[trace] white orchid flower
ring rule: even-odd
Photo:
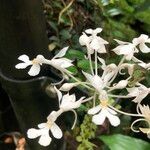
[[[139,50],[140,48],[141,52],[145,53],[149,53],[150,52],[150,48],[146,46],[145,42],[146,43],[150,43],[150,39],[147,35],[143,34],[141,34],[138,38],[134,38],[133,41],[134,44],[139,45]]]
[[[119,44],[121,44],[112,50],[113,51],[118,55],[124,55],[126,60],[131,60],[134,55],[134,53],[138,53],[139,51],[136,47],[136,45],[132,43],[126,42],[125,42],[118,40],[115,39],[115,41]]]
[[[134,53],[138,53],[140,49],[140,51],[143,53],[148,53],[150,52],[150,48],[146,46],[145,42],[146,43],[150,43],[150,39],[147,35],[143,34],[141,34],[141,36],[137,38],[134,38],[132,41],[132,43],[126,42],[125,42],[118,40],[115,39],[115,41],[119,44],[121,44],[114,49],[112,50],[118,55],[124,55],[126,59],[127,60],[131,60],[133,58],[134,54]],[[137,48],[138,44],[139,46],[139,50]]]
[[[136,98],[132,100],[134,101],[133,102],[137,103],[141,103],[141,102],[150,92],[150,88],[147,88],[147,87],[143,85],[138,83],[138,85],[137,83],[138,87],[128,88],[127,89],[128,93],[129,92],[128,96],[132,96]]]
[[[85,30],[86,33],[91,35],[90,38],[91,36],[90,48],[98,52],[99,53],[106,53],[105,43],[106,44],[108,44],[108,42],[100,37],[96,35],[102,31],[102,29],[100,28],[96,28],[95,30],[91,29],[89,29]]]
[[[93,115],[92,119],[92,123],[93,122],[97,125],[102,125],[107,117],[107,119],[108,119],[111,125],[116,127],[117,126],[120,124],[120,120],[118,116],[116,116],[117,113],[115,111],[108,107],[108,97],[106,91],[103,90],[100,95],[99,98],[101,103],[99,103],[101,104],[88,110],[88,114],[89,114]]]
[[[32,128],[27,131],[27,134],[28,138],[33,139],[38,138],[36,137],[40,137],[38,143],[43,146],[47,146],[51,143],[52,139],[49,135],[49,131],[51,131],[52,135],[57,139],[60,139],[62,136],[62,132],[61,130],[55,122],[55,120],[57,117],[55,119],[54,114],[55,114],[57,113],[53,111],[49,116],[48,119],[47,123],[44,123],[38,124],[38,127],[39,129]],[[51,115],[52,117],[52,118],[50,117]]]
[[[31,76],[35,76],[39,74],[40,70],[40,65],[44,64],[48,64],[52,66],[61,71],[62,71],[62,68],[67,68],[73,65],[72,62],[73,61],[66,58],[60,58],[63,57],[65,55],[68,49],[68,47],[66,47],[64,48],[50,60],[45,59],[44,56],[40,55],[36,55],[38,56],[34,59],[33,60],[29,60],[29,57],[26,55],[22,55],[17,58],[22,61],[24,62],[20,63],[15,66],[18,69],[23,69],[27,67],[28,66],[32,65],[28,73]]]
[[[136,120],[132,123],[131,128],[134,132],[139,132],[140,129],[141,133],[142,132],[148,135],[147,136],[150,140],[150,109],[148,105],[147,106],[145,105],[142,106],[140,103],[139,107],[140,111],[139,113],[138,111],[139,115],[143,115],[141,116],[145,118],[140,118]],[[148,127],[139,127],[139,130],[137,130],[136,128],[136,131],[133,127],[135,126],[133,125],[137,123],[138,122],[146,122],[148,125]]]
[[[61,92],[55,87],[54,87],[57,93],[58,98],[59,102],[59,108],[63,110],[65,113],[65,111],[69,111],[80,107],[81,104],[83,99],[85,98],[83,97],[82,97],[78,100],[76,102],[76,98],[75,94],[69,95],[69,93],[68,93],[63,96]]]
[[[103,77],[101,77],[97,75],[92,75],[87,73],[83,71],[82,72],[91,85],[99,92],[107,86],[109,86],[110,83],[109,83],[115,74],[118,69],[118,68],[115,64],[111,64],[107,66],[104,64],[103,65],[103,71],[104,69],[102,76]]]
[[[63,57],[65,55],[69,47],[64,47],[63,49],[59,51],[59,53],[54,56],[50,61],[51,65],[60,70],[62,69],[60,68],[67,68],[73,65],[72,62],[73,61],[66,58],[60,58]]]
[[[150,124],[150,107],[147,105],[142,105],[144,106],[140,105],[139,106],[141,113],[149,122]]]
[[[117,113],[113,110],[108,107],[103,107],[100,105],[97,106],[93,108],[88,111],[88,115],[89,114],[95,115],[92,117],[92,122],[93,122],[97,125],[102,125],[107,117],[107,119],[108,119],[111,125],[116,127],[117,126],[120,124],[120,120],[119,117],[116,116]]]
[[[23,61],[23,62],[16,65],[15,68],[19,69],[23,69],[31,65],[31,67],[28,73],[30,76],[35,76],[39,74],[40,70],[40,65],[42,65],[44,58],[42,55],[38,55],[35,59],[31,60],[30,61],[28,56],[24,54],[24,55],[19,56],[18,59],[22,61]]]
[[[102,79],[100,79],[102,78],[97,75],[92,75],[87,73],[83,71],[82,71],[84,75],[86,78],[95,89],[99,92],[104,88],[104,83]]]
[[[102,29],[100,28],[95,28],[97,29],[92,30],[94,29],[88,29],[84,31],[86,32],[82,34],[84,35],[81,35],[79,39],[79,43],[83,46],[86,46],[88,51],[89,56],[90,55],[94,53],[94,51],[97,51],[99,53],[106,53],[105,43],[106,44],[108,44],[108,42],[100,37],[96,35],[102,31]],[[89,34],[91,36],[87,36],[85,33]]]

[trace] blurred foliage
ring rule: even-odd
[[[131,138],[131,137],[118,134],[113,134],[115,135],[105,136],[100,136],[100,138],[110,149],[111,150],[149,150],[150,148],[150,143],[146,142],[145,141],[134,138]]]
[[[149,34],[150,30],[149,24],[150,24],[150,0],[57,0],[53,1],[49,0],[43,0],[44,8],[47,22],[48,32],[49,38],[53,48],[49,50],[52,50],[56,47],[62,47],[69,44],[74,48],[77,49],[81,48],[78,41],[79,36],[85,29],[90,28],[102,27],[103,31],[102,33],[104,38],[110,42],[115,38],[122,40],[130,41],[134,37],[142,33]]]

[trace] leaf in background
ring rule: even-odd
[[[120,0],[115,2],[118,4],[118,8],[119,7],[124,11],[128,13],[133,13],[134,11],[134,7],[130,6],[126,0]]]
[[[107,11],[107,13],[111,16],[115,16],[121,14],[123,12],[119,9],[117,8],[113,8]]]
[[[72,59],[76,58],[79,59],[84,59],[84,53],[82,51],[71,49],[70,48],[66,55],[67,58]]]
[[[115,135],[106,136],[106,135],[98,137],[111,149],[109,150],[150,150],[150,144],[148,142],[138,139],[127,136],[126,136],[119,134],[113,134]]]
[[[139,12],[135,14],[135,17],[142,22],[150,25],[150,9],[147,9],[147,10]]]
[[[61,37],[62,40],[66,40],[70,39],[72,35],[71,35],[69,31],[64,29],[63,31],[62,29],[60,33]]]
[[[78,72],[77,68],[74,66],[72,66],[67,69],[68,70],[74,74],[77,74]]]
[[[91,69],[90,68],[89,60],[87,60],[83,59],[85,60],[80,60],[78,61],[77,66],[83,70],[83,71],[87,71]],[[93,66],[94,68],[94,64],[93,62]]]

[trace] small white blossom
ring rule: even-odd
[[[134,53],[138,53],[139,51],[136,47],[136,45],[132,43],[120,41],[118,40],[114,40],[119,44],[121,44],[112,50],[118,55],[124,55],[126,60],[131,60],[134,55]]]
[[[90,55],[94,53],[94,51],[97,51],[99,53],[106,53],[105,43],[106,44],[108,44],[108,42],[100,37],[96,35],[102,31],[102,29],[100,28],[95,28],[97,29],[92,30],[94,29],[88,29],[84,31],[86,32],[82,34],[79,39],[79,43],[83,46],[86,46],[88,51],[88,55]],[[85,33],[89,34],[91,36],[87,36]]]
[[[35,76],[39,74],[40,70],[40,65],[44,64],[48,64],[52,66],[61,71],[62,71],[62,68],[67,68],[73,65],[72,62],[73,61],[66,58],[61,58],[59,57],[63,57],[66,53],[68,49],[68,47],[66,47],[64,48],[50,60],[45,59],[44,56],[40,55],[38,55],[35,59],[31,60],[28,59],[30,58],[26,55],[22,55],[17,58],[22,61],[23,61],[23,62],[16,65],[15,67],[18,69],[23,69],[27,67],[28,66],[32,65],[28,73],[31,76]]]
[[[138,83],[138,85],[137,83],[138,87],[128,88],[127,89],[128,93],[129,92],[128,96],[132,96],[136,98],[132,100],[134,101],[133,102],[137,103],[141,103],[141,102],[150,92],[150,88],[147,88],[147,87],[143,85]]]
[[[107,117],[107,119],[108,119],[111,125],[116,127],[117,126],[120,124],[120,120],[118,116],[116,116],[117,113],[113,110],[110,108],[106,106],[104,106],[100,104],[101,105],[95,106],[97,107],[91,108],[92,109],[88,110],[88,114],[94,115],[92,118],[92,122],[93,122],[97,125],[102,125]]]
[[[107,86],[109,86],[109,83],[115,74],[118,69],[116,65],[115,64],[111,64],[107,66],[103,65],[103,70],[104,70],[102,75],[101,77],[97,75],[92,75],[87,73],[83,71],[82,71],[84,75],[86,78],[95,89],[99,92]]]
[[[102,125],[107,117],[107,119],[108,119],[112,126],[118,126],[120,124],[120,120],[118,116],[116,116],[117,113],[108,106],[108,96],[106,91],[104,90],[102,90],[99,96],[100,101],[100,105],[99,105],[88,110],[88,114],[89,114],[93,115],[92,119],[92,123],[93,122],[97,125]]]
[[[104,87],[103,81],[102,81],[101,77],[100,77],[97,75],[92,75],[87,73],[83,71],[83,73],[86,78],[90,83],[97,91],[101,91]]]
[[[89,29],[85,30],[85,32],[91,35],[91,37],[90,48],[98,52],[99,53],[106,53],[105,43],[106,44],[108,44],[108,42],[100,37],[96,35],[102,31],[102,29],[100,28],[96,28],[95,30]]]
[[[69,93],[68,93],[63,96],[61,92],[55,87],[56,92],[57,92],[59,103],[59,108],[62,109],[65,113],[65,111],[69,111],[73,109],[79,108],[81,104],[83,99],[85,98],[83,97],[80,98],[80,99],[76,101],[76,97],[75,94],[69,95]]]
[[[38,127],[39,129],[32,128],[27,131],[27,134],[28,138],[33,139],[38,138],[36,137],[40,137],[38,143],[43,146],[47,146],[51,143],[52,139],[49,135],[49,131],[51,131],[52,135],[57,139],[60,139],[62,136],[62,132],[61,130],[57,125],[53,119],[54,119],[54,114],[57,112],[53,112],[49,115],[48,119],[49,118],[50,119],[46,122],[48,123],[42,123],[38,125]],[[50,116],[53,116],[52,119]]]
[[[64,47],[63,49],[59,51],[59,53],[54,56],[50,61],[51,65],[60,70],[62,69],[60,68],[67,68],[73,65],[72,62],[73,61],[66,58],[60,58],[63,57],[65,55],[68,49],[68,47]]]
[[[28,59],[30,58],[26,55],[22,55],[17,58],[22,61],[23,61],[23,62],[16,65],[15,68],[19,69],[23,69],[31,65],[32,65],[28,73],[30,76],[35,76],[39,74],[40,70],[40,65],[42,65],[44,58],[42,55],[38,55],[35,59],[31,60]]]
[[[134,53],[138,53],[140,49],[140,51],[143,53],[148,53],[150,52],[150,48],[146,46],[145,42],[146,43],[150,43],[150,38],[147,37],[149,36],[142,34],[141,35],[141,36],[137,38],[134,38],[132,41],[132,43],[126,42],[125,42],[118,40],[115,39],[115,41],[119,44],[121,44],[114,49],[112,50],[118,55],[124,55],[126,59],[126,60],[130,60],[134,57]],[[139,50],[138,50],[137,46],[139,46]]]
[[[144,116],[145,120],[145,122],[146,120],[149,126],[149,128],[139,128],[143,133],[147,134],[147,136],[150,140],[150,109],[148,105],[147,106],[145,105],[142,106],[141,104],[139,107],[142,115]]]
[[[138,38],[134,38],[133,41],[133,42],[135,45],[139,45],[139,50],[140,48],[141,52],[145,53],[149,53],[150,52],[150,48],[146,46],[145,42],[146,43],[150,43],[150,39],[147,35],[143,34],[141,34]]]

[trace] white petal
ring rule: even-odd
[[[116,126],[115,127],[119,125],[120,124],[120,120],[119,117],[112,114],[108,112],[107,113],[107,117],[109,120],[112,126]]]
[[[46,123],[42,123],[38,124],[38,127],[41,129],[46,127]]]
[[[121,45],[128,44],[129,44],[129,42],[125,42],[120,40],[114,39],[117,43]]]
[[[31,139],[32,139],[36,138],[41,135],[40,131],[36,129],[32,128],[28,130],[27,133],[27,137]]]
[[[50,145],[50,144],[52,140],[50,136],[48,135],[50,134],[45,134],[41,136],[38,142],[39,144],[43,146],[47,146]]]
[[[93,29],[88,29],[84,31],[88,34],[92,34],[93,33]]]
[[[102,31],[102,28],[96,28],[94,31],[94,33],[98,34],[99,33]]]
[[[58,127],[56,123],[54,123],[51,128],[52,129],[50,129],[54,137],[58,139],[62,138],[62,132],[60,128]]]
[[[24,54],[24,55],[19,56],[18,59],[24,62],[29,62],[30,61],[28,56]]]
[[[133,44],[137,45],[143,43],[144,43],[148,40],[148,36],[144,34],[141,34],[138,38],[134,38],[132,42]]]
[[[35,76],[39,74],[40,70],[40,65],[38,64],[33,64],[28,73],[30,76]]]
[[[103,44],[99,47],[101,48],[96,51],[99,53],[106,53],[106,48],[104,44]]]
[[[93,39],[91,43],[90,42],[90,47],[95,50],[97,50],[101,48],[101,43],[98,43],[100,42],[96,39]]]
[[[94,87],[98,90],[101,90],[99,89],[103,88],[103,82],[101,78],[97,75],[92,76],[92,75],[87,73],[83,71],[82,71],[84,75],[87,79],[92,85]]]
[[[141,51],[141,52],[145,53],[149,53],[150,52],[150,48],[148,47],[143,43],[142,42],[139,46],[139,47]]]
[[[126,80],[122,80],[118,82],[112,89],[122,89],[126,87],[128,83],[128,81]]]
[[[105,112],[105,110],[103,108],[100,113],[96,115],[95,114],[92,118],[92,122],[93,122],[97,125],[102,125],[104,122],[106,117]]]
[[[134,96],[132,97],[139,95],[139,89],[136,87],[132,88],[127,88],[127,91],[130,93],[127,95],[132,96]]]
[[[99,57],[98,58],[98,59],[102,65],[101,68],[104,70],[106,66],[105,60]]]
[[[136,103],[141,103],[142,100],[148,95],[148,91],[145,90],[145,91],[140,92],[139,95],[135,95],[138,96],[134,99],[132,101]]]
[[[92,114],[93,115],[99,112],[101,109],[100,105],[95,107],[94,107],[88,110],[88,114]]]
[[[30,63],[20,63],[16,65],[15,68],[19,69],[23,69],[32,64]]]
[[[120,45],[118,46],[114,49],[112,50],[118,55],[134,55],[130,53],[134,53],[134,51],[135,45],[131,44],[127,44],[129,45]]]
[[[84,34],[79,37],[79,41],[80,45],[85,46],[83,45],[88,45],[90,42],[90,37],[89,37],[84,33],[82,33]]]
[[[54,58],[58,58],[63,57],[66,53],[69,47],[64,47],[63,49],[59,51],[59,53],[54,56]]]
[[[53,122],[57,119],[58,115],[57,111],[53,111],[48,115],[47,120],[49,120]]]
[[[67,68],[73,65],[72,62],[73,61],[66,58],[61,58],[59,59],[53,59],[51,60],[52,66],[53,64],[55,68],[56,67],[58,69],[63,68]]]
[[[109,112],[114,115],[118,114],[116,113],[118,112],[116,112],[112,109],[108,107],[107,108],[108,112]]]
[[[54,88],[56,91],[58,97],[59,103],[59,105],[62,98],[62,94],[54,85]]]
[[[73,105],[71,106],[72,105],[68,106],[71,108],[69,109],[74,109],[79,108],[81,104],[83,99],[85,98],[83,97],[81,98],[75,102],[71,104]]]
[[[66,106],[66,108],[69,107],[70,104],[74,103],[76,99],[75,94],[73,94],[71,95],[67,94],[63,96],[62,101],[60,107],[65,109]]]

